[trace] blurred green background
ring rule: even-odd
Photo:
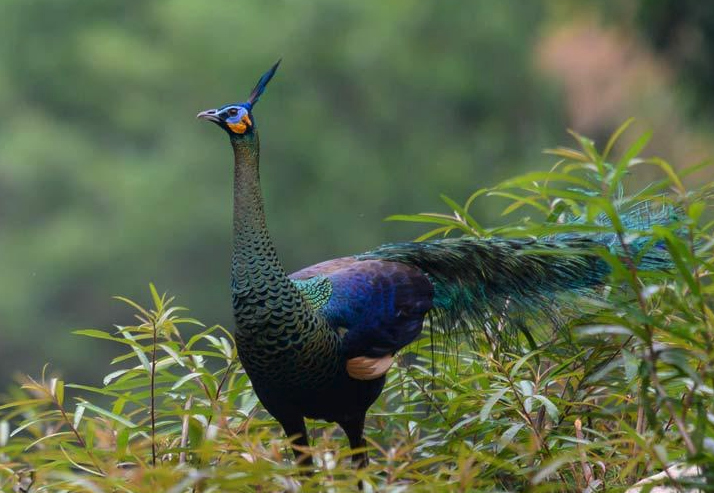
[[[0,36],[0,389],[17,373],[37,374],[46,361],[67,377],[92,382],[107,368],[107,347],[70,334],[70,329],[131,323],[131,311],[110,297],[119,294],[147,302],[149,281],[175,295],[198,319],[232,328],[229,289],[232,165],[227,139],[217,128],[194,120],[197,111],[245,98],[261,73],[282,56],[283,64],[255,112],[262,135],[262,175],[269,226],[288,271],[332,257],[363,251],[386,241],[411,239],[421,230],[410,225],[382,222],[385,215],[444,209],[438,197],[441,192],[461,202],[475,189],[526,170],[544,170],[554,161],[539,150],[568,142],[567,127],[595,138],[600,144],[625,118],[636,116],[638,128],[655,130],[650,151],[682,167],[713,154],[714,3],[675,0],[586,2],[517,0],[454,2],[399,0],[391,2],[278,0],[258,2],[160,0],[151,2],[3,0]],[[486,200],[476,217],[489,224],[502,220]]]

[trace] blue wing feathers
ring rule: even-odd
[[[419,269],[402,263],[377,260],[360,261],[348,258],[324,262],[295,273],[291,277],[297,280],[320,276],[326,277],[331,283],[332,292],[328,301],[319,310],[334,329],[347,328],[343,343],[347,357],[366,355],[374,357],[392,354],[415,339],[421,332],[425,315],[433,306],[433,288],[429,280]]]

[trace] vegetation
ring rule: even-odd
[[[269,224],[280,255],[290,272],[324,259],[368,250],[377,245],[415,236],[419,227],[382,223],[387,214],[439,207],[437,191],[446,190],[455,197],[468,197],[476,183],[494,183],[524,168],[546,166],[546,160],[530,153],[558,139],[566,125],[554,85],[538,72],[531,58],[545,7],[516,0],[446,5],[412,0],[402,3],[319,0],[309,3],[281,1],[246,4],[225,0],[198,3],[182,0],[127,3],[121,0],[87,1],[6,0],[0,20],[0,108],[3,115],[0,150],[0,390],[19,372],[34,372],[50,357],[69,379],[84,378],[86,370],[78,353],[101,354],[97,376],[108,371],[114,348],[89,339],[72,337],[61,328],[130,322],[122,306],[110,300],[116,293],[139,299],[148,278],[190,304],[194,316],[228,326],[232,321],[228,271],[231,253],[231,156],[222,136],[193,118],[201,110],[245,97],[244,91],[278,58],[283,57],[281,72],[255,114],[263,143],[262,173]],[[479,211],[478,220],[496,219],[487,211]]]
[[[10,390],[0,407],[0,490],[15,491],[130,492],[297,491],[355,491],[359,480],[368,488],[383,491],[617,491],[672,463],[700,464],[704,477],[677,481],[679,489],[691,484],[714,492],[714,287],[710,281],[714,222],[705,221],[712,183],[687,191],[681,180],[702,170],[707,162],[676,173],[664,159],[638,157],[650,137],[643,134],[616,160],[611,150],[627,124],[616,132],[601,152],[588,139],[576,134],[577,149],[561,147],[548,151],[560,159],[550,172],[529,173],[477,191],[462,205],[444,196],[451,213],[391,217],[437,225],[422,237],[453,234],[517,236],[614,231],[620,243],[612,251],[624,251],[643,234],[625,229],[619,217],[625,210],[681,210],[671,227],[656,226],[647,232],[650,248],[667,248],[674,265],[668,272],[641,272],[634,257],[613,255],[607,248],[597,252],[612,268],[611,281],[595,300],[579,300],[570,322],[560,328],[540,327],[533,338],[518,334],[501,341],[486,337],[455,349],[428,338],[414,344],[390,373],[385,391],[373,408],[366,427],[372,462],[366,470],[353,471],[346,457],[350,452],[333,425],[318,424],[313,443],[318,465],[314,476],[292,464],[278,426],[262,411],[236,358],[231,331],[217,325],[207,327],[190,317],[167,295],[160,295],[152,284],[150,308],[121,297],[136,313],[137,325],[74,331],[78,335],[110,342],[125,351],[111,362],[119,368],[106,376],[101,387],[70,383],[52,377],[50,369]],[[469,213],[473,205],[489,196],[509,199],[503,215],[520,217],[498,228],[485,228]],[[657,169],[662,179],[635,194],[624,194],[624,183],[645,166]],[[565,216],[581,218],[575,224],[562,221]],[[609,218],[610,227],[600,226],[602,217]]]

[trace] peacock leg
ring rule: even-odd
[[[366,442],[363,436],[365,417],[365,412],[359,416],[342,421],[338,421],[339,426],[343,429],[348,438],[352,450],[366,447]],[[352,464],[357,468],[362,468],[366,467],[369,461],[368,452],[364,450],[352,455]]]
[[[308,450],[309,445],[307,436],[307,432],[304,420],[301,416],[300,418],[295,418],[280,420],[279,421],[288,437],[292,439],[292,449],[298,464],[298,465],[309,466],[313,465],[312,457]]]

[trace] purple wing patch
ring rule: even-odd
[[[343,340],[347,357],[364,356],[376,357],[392,354],[415,339],[421,331],[425,314],[432,308],[433,290],[431,282],[419,269],[402,263],[378,260],[357,260],[351,257],[343,257],[310,266],[291,275],[293,279],[307,279],[317,276],[327,277],[332,285],[332,293],[328,302],[320,310],[334,329],[343,327],[348,330]]]

